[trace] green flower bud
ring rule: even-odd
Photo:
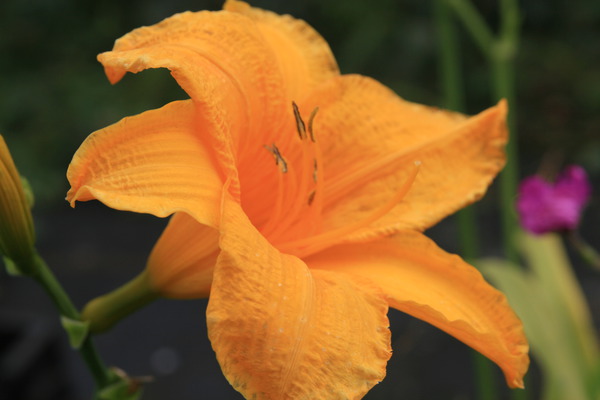
[[[28,201],[22,185],[22,181],[10,154],[9,150],[2,136],[0,134],[0,253],[11,260],[23,274],[30,275],[34,272],[26,270],[32,264],[30,261],[34,254],[34,247],[35,236],[32,218]]]

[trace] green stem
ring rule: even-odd
[[[62,287],[52,272],[41,257],[36,253],[28,261],[29,265],[25,267],[34,272],[33,277],[44,289],[48,294],[58,309],[61,315],[74,320],[80,320],[79,313]],[[80,354],[92,375],[98,390],[109,384],[110,380],[110,376],[106,367],[103,363],[98,354],[90,337],[88,336],[83,343],[80,349]]]
[[[515,62],[519,43],[520,21],[519,5],[517,0],[501,0],[500,14],[500,35],[494,46],[491,59],[493,75],[495,100],[506,99],[509,105],[508,124],[510,135],[506,148],[507,162],[500,176],[500,205],[504,251],[506,258],[515,265],[519,265],[519,259],[516,238],[519,227],[514,206],[517,194],[518,178],[518,157],[516,115],[517,106],[516,95]],[[512,390],[511,397],[515,400],[524,400],[529,398],[530,392],[526,390]]]
[[[461,70],[460,49],[455,26],[451,18],[450,11],[446,0],[435,0],[435,19],[438,30],[439,44],[438,49],[440,54],[439,71],[443,93],[443,103],[445,108],[461,112],[465,111],[464,87]],[[478,256],[479,248],[476,220],[473,205],[457,212],[460,242],[462,247],[461,252],[465,258],[473,260]]]
[[[505,256],[513,265],[518,265],[519,259],[516,238],[519,227],[514,206],[517,194],[518,176],[518,157],[516,115],[517,106],[516,97],[515,61],[519,44],[520,24],[520,16],[518,0],[501,0],[500,13],[500,34],[493,48],[492,56],[490,60],[492,64],[495,100],[506,99],[509,105],[508,124],[510,135],[506,148],[507,162],[500,176],[500,194],[503,241]],[[526,390],[512,390],[511,397],[515,400],[524,400],[529,398],[530,392]]]
[[[112,381],[111,374],[109,373],[107,368],[104,364],[97,350],[91,337],[88,335],[79,350],[79,351],[87,366],[93,378],[98,392],[103,388],[109,385]]]
[[[521,23],[521,19],[518,0],[501,0],[501,20],[500,35],[503,39],[512,44],[515,48],[518,47]]]
[[[442,86],[444,107],[457,111],[464,111],[465,104],[462,75],[461,73],[460,50],[456,28],[451,18],[450,10],[446,3],[446,0],[436,0],[434,4],[434,15],[438,33],[439,69],[438,70]]]
[[[600,271],[600,254],[575,231],[570,231],[564,235],[571,243],[585,262],[590,266],[594,268],[596,271]]]
[[[480,248],[479,237],[476,221],[475,206],[472,205],[458,212],[457,214],[458,218],[459,237],[461,245],[461,253],[467,261],[471,262],[479,257]]]
[[[492,48],[495,41],[494,35],[487,25],[483,18],[469,0],[446,0],[447,4],[452,7],[454,11],[465,27],[470,32],[471,36],[482,52],[486,57],[490,57]]]
[[[505,98],[509,105],[508,125],[510,134],[510,138],[506,146],[507,162],[499,177],[500,187],[500,195],[502,227],[504,251],[506,258],[512,263],[519,264],[518,254],[515,241],[515,235],[519,228],[514,205],[517,194],[518,176],[518,161],[517,156],[518,152],[517,143],[517,136],[515,120],[516,118],[516,105],[514,89],[515,82],[514,75],[514,64],[512,59],[508,59],[500,54],[492,58],[492,66],[494,81],[494,91],[496,99]]]
[[[503,242],[505,257],[514,264],[518,264],[518,255],[515,241],[518,225],[514,208],[514,202],[516,197],[518,180],[518,166],[516,132],[515,58],[519,41],[520,25],[520,18],[518,0],[501,0],[500,9],[500,31],[499,38],[495,37],[483,18],[469,0],[447,0],[447,4],[452,8],[480,49],[481,53],[487,58],[492,70],[493,94],[495,101],[505,98],[509,105],[508,126],[510,134],[510,139],[506,147],[507,163],[500,176],[500,194]],[[529,393],[525,391],[511,391],[513,399],[526,399]],[[461,234],[470,235],[467,227],[463,227]],[[479,385],[486,385],[484,377],[479,377]],[[475,251],[467,247],[468,252]],[[465,220],[471,217],[465,216]],[[481,362],[476,360],[477,365]]]
[[[87,304],[83,311],[83,319],[90,323],[90,331],[94,333],[99,333],[108,330],[115,324],[128,315],[148,304],[158,298],[159,294],[152,289],[146,269],[142,273],[126,284],[107,294],[94,299]]]
[[[501,0],[501,23],[500,36],[495,45],[491,60],[492,65],[494,88],[494,96],[496,100],[505,98],[509,105],[508,123],[510,138],[506,148],[507,158],[507,164],[500,175],[501,209],[505,254],[508,260],[515,264],[519,262],[515,239],[516,233],[519,229],[514,204],[517,195],[518,175],[518,154],[517,141],[516,112],[517,108],[516,95],[515,62],[519,43],[520,17],[518,2],[514,0]]]
[[[449,4],[479,47],[483,55],[488,58],[492,68],[493,96],[495,101],[505,98],[509,105],[508,125],[511,138],[506,146],[507,163],[500,176],[500,193],[502,226],[504,251],[507,259],[514,263],[518,262],[518,257],[514,237],[518,229],[518,225],[513,205],[516,197],[516,191],[518,180],[518,165],[517,156],[516,123],[515,67],[514,63],[519,41],[520,15],[517,0],[501,0],[500,8],[501,18],[499,38],[495,37],[483,18],[469,0],[447,0]]]
[[[40,256],[36,254],[32,260],[34,273],[33,278],[40,284],[50,297],[62,315],[75,320],[79,319],[79,313],[77,309],[73,304],[70,299],[52,272]]]
[[[439,73],[443,90],[444,107],[458,111],[465,111],[464,87],[461,70],[460,55],[460,49],[455,26],[450,14],[450,10],[445,0],[436,0],[434,4],[435,19],[438,31],[439,44],[438,46],[440,62]],[[458,214],[458,221],[459,235],[463,256],[468,260],[473,260],[478,256],[479,248],[476,219],[473,206],[461,210]],[[488,359],[477,352],[472,350],[472,361],[474,366],[476,382],[477,398],[481,400],[494,400],[498,398],[495,383],[493,365]]]
[[[440,61],[439,73],[443,90],[443,102],[445,107],[456,111],[465,112],[464,86],[461,72],[460,53],[460,48],[454,23],[451,18],[450,11],[446,0],[435,0],[435,18],[438,29]],[[461,252],[466,259],[474,260],[478,255],[479,247],[476,220],[473,206],[461,210],[458,214],[459,237],[462,248]]]

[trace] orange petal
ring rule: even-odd
[[[148,261],[147,268],[152,286],[158,290],[164,297],[187,299],[208,297],[212,280],[212,276],[218,253],[218,231],[213,228],[201,224],[185,213],[177,213],[171,219],[167,227],[152,250]]]
[[[311,273],[303,262],[295,257],[283,254],[270,245],[250,223],[237,204],[231,201],[225,201],[222,223],[221,253],[217,263],[207,313],[209,336],[224,373],[231,384],[247,398],[262,399],[315,399],[338,398],[359,399],[385,375],[385,366],[390,354],[390,337],[386,315],[387,305],[385,300],[374,287],[345,275],[321,271]]]
[[[348,221],[359,221],[366,218],[392,198],[397,190],[408,180],[416,161],[422,162],[415,182],[403,201],[384,217],[352,236],[355,240],[409,228],[424,229],[482,196],[490,183],[506,161],[503,148],[507,139],[505,121],[507,109],[504,101],[474,117],[468,118],[461,115],[405,101],[374,80],[359,76],[343,76],[320,89],[308,100],[307,110],[318,104],[320,110],[314,124],[316,133],[320,141],[324,160],[325,197],[324,226],[328,229],[346,225]]]
[[[119,81],[127,71],[136,73],[148,68],[168,68],[177,81],[197,104],[199,115],[212,126],[209,141],[216,151],[221,167],[231,181],[230,191],[239,199],[240,193],[236,164],[244,172],[246,165],[255,165],[257,159],[269,160],[262,145],[270,145],[281,139],[281,131],[291,118],[290,107],[291,101],[306,96],[315,85],[337,73],[335,62],[325,42],[307,25],[301,21],[246,7],[241,2],[228,2],[225,7],[234,11],[185,13],[176,15],[152,26],[137,29],[117,40],[112,51],[101,54],[98,58],[112,83]]]
[[[339,70],[335,59],[327,42],[309,25],[305,21],[293,18],[289,15],[279,15],[269,11],[251,7],[247,3],[233,0],[228,0],[224,5],[224,10],[239,13],[247,16],[255,21],[263,37],[269,44],[278,61],[285,80],[287,93],[286,98],[290,100],[298,100],[303,97],[318,84],[339,74]]]
[[[209,152],[197,136],[198,122],[195,117],[192,101],[172,102],[158,110],[148,111],[136,116],[126,118],[115,124],[94,133],[86,139],[74,156],[67,173],[71,188],[66,197],[73,207],[75,202],[96,199],[115,209],[152,214],[162,218],[178,211],[185,211],[200,222],[210,226],[217,226],[222,182],[211,159]]]
[[[121,79],[127,71],[138,72],[148,68],[168,67],[178,82],[190,95],[198,107],[198,114],[210,127],[206,140],[214,149],[221,169],[231,181],[230,192],[244,203],[246,210],[257,223],[264,223],[265,210],[272,209],[274,201],[255,201],[270,195],[277,182],[272,165],[272,157],[263,146],[276,143],[283,149],[286,143],[296,138],[291,107],[291,101],[304,97],[319,84],[339,73],[335,61],[327,44],[315,31],[302,21],[253,8],[244,3],[232,1],[225,4],[225,12],[181,13],[152,26],[137,29],[118,40],[113,50],[99,56],[109,78],[114,83]]]
[[[508,304],[504,295],[484,281],[480,273],[457,256],[448,254],[436,246],[434,242],[417,232],[404,232],[394,237],[369,243],[336,246],[306,260],[310,268],[342,272],[367,278],[380,287],[387,296],[390,306],[423,320],[445,331],[486,356],[501,367],[510,387],[523,387],[522,379],[528,367],[528,346],[521,323]]]
[[[238,198],[240,190],[235,166],[239,155],[247,154],[246,147],[254,141],[260,143],[256,148],[261,149],[262,144],[271,143],[271,139],[260,140],[262,136],[274,133],[273,126],[266,126],[267,122],[276,125],[283,112],[283,82],[277,61],[252,19],[236,13],[203,11],[198,13],[187,12],[175,15],[153,26],[136,29],[116,41],[113,51],[100,54],[97,59],[104,65],[106,74],[112,83],[119,81],[127,71],[136,73],[149,68],[168,68],[181,87],[190,95],[197,106],[199,115],[211,126],[207,139],[212,146],[225,173],[232,182],[230,189]]]
[[[302,160],[301,144],[297,143],[297,133],[291,105],[292,101],[299,101],[320,84],[340,74],[334,57],[326,41],[310,26],[305,22],[287,15],[279,15],[269,11],[251,7],[245,2],[229,0],[224,3],[224,10],[241,14],[252,19],[276,59],[285,84],[283,119],[278,122],[271,120],[272,124],[266,132],[275,132],[277,136],[260,138],[260,132],[253,133],[254,148],[259,151],[245,155],[238,165],[242,186],[241,201],[246,212],[256,226],[264,225],[277,207],[275,199],[280,188],[275,178],[280,175],[274,166],[271,154],[264,150],[263,146],[276,144],[287,161],[293,164],[289,175],[298,174],[298,168],[302,166],[298,161]],[[285,191],[293,197],[299,195],[288,193],[293,191],[287,175],[284,179]],[[309,195],[304,192],[301,196]],[[249,146],[246,151],[252,150]]]

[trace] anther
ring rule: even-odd
[[[307,137],[306,128],[305,124],[300,114],[299,109],[296,103],[292,102],[293,109],[294,115],[296,121],[297,131],[301,140],[303,140]]]
[[[313,122],[316,115],[319,109],[317,106],[311,113],[309,117],[308,124],[308,131],[312,142],[316,142],[316,140],[313,131]]]
[[[315,198],[316,192],[315,190],[312,190],[309,195],[308,198],[308,202],[307,202],[309,206],[312,204]]]
[[[276,165],[281,167],[281,171],[286,174],[288,170],[288,166],[286,161],[282,155],[281,155],[280,151],[276,145],[272,143],[272,146],[264,145],[264,148],[268,151],[274,156]]]
[[[313,181],[316,183],[318,179],[318,173],[317,175],[318,168],[318,164],[316,159],[314,159],[313,166]]]

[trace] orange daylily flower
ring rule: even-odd
[[[500,292],[491,287],[472,266],[440,249],[421,232],[462,207],[480,198],[504,163],[506,105],[503,101],[473,118],[407,102],[371,78],[340,74],[328,44],[305,22],[248,6],[240,1],[227,1],[222,12],[180,13],[154,26],[137,29],[118,40],[113,50],[98,56],[112,84],[120,80],[125,73],[166,67],[191,98],[133,116],[92,134],[76,153],[67,173],[72,186],[66,198],[71,202],[98,199],[110,207],[164,217],[175,214],[151,254],[145,275],[153,290],[172,298],[210,297],[207,312],[209,336],[224,373],[231,384],[246,397],[261,399],[339,398],[358,399],[385,376],[385,365],[391,354],[387,310],[391,306],[437,326],[490,358],[503,369],[509,386],[520,387],[528,365],[528,348],[521,324]]]

